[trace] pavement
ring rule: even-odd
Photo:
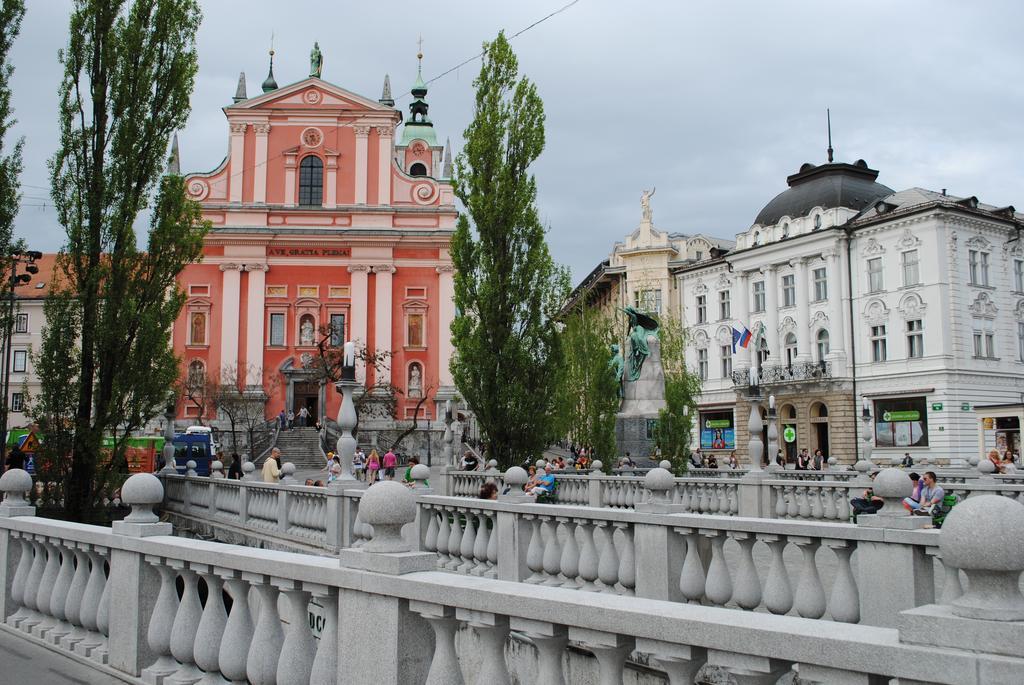
[[[0,682],[14,684],[55,685],[123,685],[126,681],[101,672],[81,663],[66,655],[50,650],[28,639],[12,633],[5,629],[0,629]]]

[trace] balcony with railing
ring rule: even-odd
[[[774,385],[798,382],[809,382],[833,379],[832,361],[813,361],[811,362],[796,362],[784,365],[762,365],[757,371],[759,385]],[[747,387],[750,383],[749,369],[741,369],[732,372],[733,385],[737,387]]]

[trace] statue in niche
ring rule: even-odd
[[[300,328],[300,345],[305,346],[311,346],[315,344],[314,338],[315,334],[313,322],[310,318],[305,318],[302,322]]]
[[[635,381],[639,379],[644,362],[650,354],[650,350],[647,340],[649,335],[658,336],[659,325],[658,321],[652,317],[630,306],[623,309],[629,319],[629,340],[630,344],[628,374],[628,380]]]
[[[408,382],[407,385],[408,396],[411,398],[418,398],[422,396],[422,373],[419,364],[413,363],[415,364],[410,365]]]

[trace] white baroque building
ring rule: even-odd
[[[1013,209],[917,188],[897,192],[877,182],[878,173],[861,160],[854,163],[805,164],[786,180],[789,186],[762,209],[750,227],[737,235],[735,244],[699,237],[717,248],[698,255],[693,251],[656,263],[648,256],[642,282],[629,282],[636,269],[621,265],[640,249],[629,241],[644,235],[643,225],[579,286],[577,296],[587,291],[596,302],[614,291],[618,302],[663,302],[690,329],[689,365],[705,379],[693,446],[746,456],[748,405],[744,400],[752,366],[764,393],[776,395],[781,447],[792,459],[802,447],[851,463],[860,454],[863,407],[868,406],[874,458],[910,454],[957,461],[977,454],[980,445],[1019,448],[1024,396],[1024,248],[1020,235],[1024,215]],[[733,329],[753,331],[751,344],[733,353]],[[989,431],[978,437],[987,407],[992,407]]]

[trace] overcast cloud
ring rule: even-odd
[[[1020,2],[964,2],[953,0],[826,2],[821,0],[761,1],[581,0],[575,5],[513,41],[522,71],[537,83],[547,111],[547,148],[536,165],[540,209],[555,259],[571,267],[578,281],[638,222],[640,190],[657,185],[653,220],[662,229],[730,238],[748,227],[760,208],[785,187],[785,178],[806,161],[825,161],[825,107],[832,109],[834,147],[838,161],[864,159],[881,171],[879,181],[897,190],[914,186],[978,196],[984,203],[1024,206],[1021,119],[1024,108],[1024,52],[1019,33],[1024,7]],[[304,78],[313,40],[322,45],[325,79],[376,100],[385,73],[390,73],[396,97],[414,81],[417,36],[424,36],[424,76],[429,79],[472,55],[502,27],[512,34],[563,5],[569,0],[397,2],[384,4],[301,0],[206,0],[199,38],[200,67],[189,123],[180,136],[183,172],[215,168],[227,150],[228,130],[220,107],[230,103],[239,71],[245,71],[252,96],[266,75],[269,38],[274,35],[276,79],[281,86]],[[53,252],[65,236],[48,202],[46,162],[56,149],[57,50],[65,44],[69,1],[32,0],[13,55],[16,134],[26,136],[23,204],[16,230],[34,248]],[[480,66],[477,61],[431,84],[428,99],[440,139],[450,137],[457,148],[472,111],[472,80]]]

